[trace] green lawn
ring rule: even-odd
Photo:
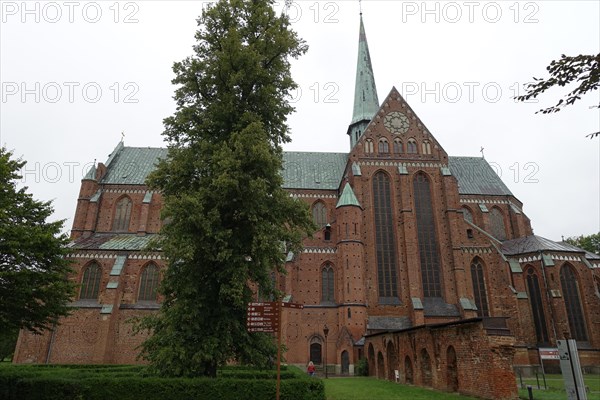
[[[324,379],[326,396],[327,400],[370,400],[374,399],[381,400],[424,400],[465,399],[473,399],[475,398],[455,394],[451,394],[412,386],[402,385],[387,381],[364,377],[350,377],[346,378],[336,378]]]
[[[388,381],[364,377],[336,378],[323,379],[327,400],[404,400],[408,399],[413,400],[474,399],[473,397],[464,396],[411,386],[398,384]],[[540,384],[542,389],[538,391],[535,377],[522,379],[525,385],[533,385],[534,400],[567,400],[561,375],[546,375],[548,390],[543,390],[543,383],[540,375]],[[600,399],[600,375],[585,375],[585,382],[591,391],[588,395],[589,400]],[[527,389],[519,389],[519,395],[521,399],[528,399]]]
[[[544,390],[544,386],[542,376],[539,374],[539,381],[541,389],[537,390],[537,381],[535,377],[529,378],[523,378],[523,385],[532,385],[534,398],[536,400],[566,400],[566,394],[564,391],[564,381],[561,375],[553,374],[547,374],[546,377],[547,390]],[[588,399],[593,400],[600,399],[600,375],[584,375],[585,385],[589,388]],[[527,389],[519,389],[519,394],[522,399],[528,399],[528,393]],[[520,382],[518,382],[519,386],[520,388]]]

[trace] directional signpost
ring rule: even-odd
[[[276,394],[276,400],[280,400],[280,361],[281,357],[280,353],[281,345],[281,308],[287,308],[302,309],[304,305],[278,301],[276,302],[256,302],[248,303],[247,316],[247,328],[248,332],[254,332],[277,333],[277,371]]]

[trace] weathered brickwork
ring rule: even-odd
[[[369,335],[365,341],[368,357],[370,375],[395,381],[397,372],[399,382],[434,388],[441,390],[466,394],[488,399],[518,399],[513,368],[514,340],[513,336],[500,336],[492,334],[485,329],[481,320],[474,319],[456,323],[418,327],[395,333],[382,333]]]

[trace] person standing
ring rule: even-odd
[[[312,378],[315,374],[316,370],[316,368],[313,362],[311,361],[310,361],[307,368],[307,372]]]

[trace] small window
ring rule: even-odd
[[[140,286],[138,298],[139,301],[157,301],[157,292],[159,276],[158,275],[158,267],[154,264],[149,264],[143,271],[141,275],[140,282]]]
[[[425,140],[422,144],[422,153],[425,154],[431,154],[431,145],[429,141]]]
[[[373,142],[371,139],[367,139],[365,142],[365,153],[373,153],[374,151],[374,147]]]
[[[348,319],[351,319],[352,315],[351,308],[347,308],[347,315]]]
[[[416,154],[418,153],[417,144],[415,139],[412,138],[408,140],[407,147],[407,152],[411,154]]]
[[[463,216],[465,220],[471,222],[469,223],[474,223],[473,220],[473,216],[471,212],[467,207],[463,207],[462,209],[463,213]]]
[[[116,204],[113,222],[113,231],[127,231],[129,228],[130,219],[131,215],[132,201],[127,197],[123,197]]]
[[[319,201],[314,204],[312,209],[313,219],[314,223],[320,228],[321,228],[326,225],[327,225],[327,209],[324,203],[320,201]]]
[[[331,227],[328,223],[325,228],[324,235],[324,240],[326,241],[330,241],[331,239]]]
[[[379,140],[378,148],[378,152],[381,154],[385,154],[389,153],[389,145],[387,139],[383,138]]]
[[[80,300],[94,300],[98,299],[99,289],[102,271],[100,266],[95,262],[94,262],[87,266],[83,274],[83,275],[80,293]]]
[[[403,153],[403,145],[402,141],[398,138],[396,138],[395,140],[394,138],[393,149],[394,153],[397,154]]]
[[[468,239],[472,239],[474,238],[473,231],[472,229],[467,229],[467,235]]]

